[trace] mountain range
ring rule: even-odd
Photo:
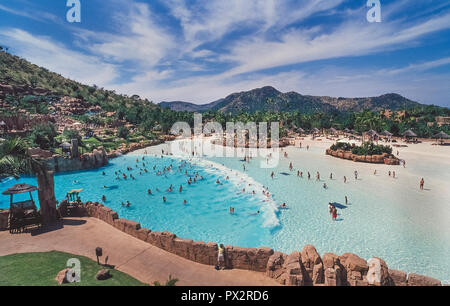
[[[234,93],[222,99],[206,104],[200,105],[188,102],[177,101],[169,102],[162,102],[158,105],[178,111],[187,111],[204,112],[209,110],[227,113],[232,113],[264,111],[283,112],[298,111],[305,113],[324,112],[326,113],[340,111],[350,112],[348,111],[359,112],[368,109],[374,111],[380,111],[386,109],[396,110],[415,107],[422,104],[408,99],[398,94],[392,93],[387,94],[376,97],[350,98],[320,96],[302,95],[296,92],[291,92],[283,93],[271,86],[268,86],[247,91]]]

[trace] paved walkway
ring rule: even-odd
[[[128,274],[145,283],[152,283],[156,281],[165,282],[170,274],[179,279],[178,285],[207,286],[240,286],[244,285],[253,286],[260,286],[279,285],[275,281],[265,276],[264,273],[234,269],[217,271],[213,267],[196,263],[167,252],[128,235],[95,218],[71,218],[65,220],[59,228],[12,235],[8,232],[0,232],[0,256],[17,253],[34,252],[45,252],[55,250],[85,256],[95,260],[95,248],[99,246],[103,248],[102,263],[106,256],[109,256],[108,264],[116,266],[116,269]]]

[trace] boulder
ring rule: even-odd
[[[106,280],[112,277],[112,276],[109,269],[103,269],[99,271],[98,272],[96,275],[96,279],[102,281],[102,280]]]
[[[365,275],[368,270],[368,266],[366,261],[358,256],[352,253],[346,253],[342,255],[339,258],[340,263],[344,266],[347,272],[352,271],[360,272]]]
[[[55,279],[57,281],[58,285],[61,285],[65,283],[68,283],[67,276],[67,272],[71,269],[67,268],[66,269],[59,271]]]
[[[310,245],[306,245],[300,254],[302,264],[306,272],[305,279],[305,283],[310,285],[314,283],[323,282],[323,265],[320,256],[314,246]],[[317,264],[320,267],[315,268]],[[313,271],[316,269],[315,273]]]
[[[298,252],[294,252],[287,256],[285,267],[285,284],[289,286],[302,286],[306,284],[305,279],[305,273],[304,268],[301,261],[301,254]]]
[[[135,232],[136,234],[136,238],[143,241],[147,241],[148,236],[151,231],[150,230],[145,228],[142,228],[140,229]]]
[[[330,268],[334,268],[334,266],[339,264],[340,263],[339,258],[340,257],[335,254],[331,253],[325,253],[322,258],[323,264],[325,269]]]
[[[274,252],[274,254],[270,256],[270,257],[267,263],[266,271],[266,275],[271,278],[275,279],[280,282],[281,282],[281,278],[280,278],[285,272],[284,264],[287,259],[288,256],[286,254],[279,252]]]
[[[407,279],[408,286],[440,286],[442,285],[440,280],[425,276],[413,273],[408,274],[408,281]]]
[[[136,237],[136,231],[140,229],[141,227],[141,225],[137,222],[121,218],[119,219],[115,219],[114,222],[114,227],[126,233]]]
[[[407,286],[407,273],[397,270],[393,270],[389,269],[388,271],[389,275],[390,283],[391,286]]]
[[[369,285],[378,286],[388,286],[389,284],[389,274],[387,265],[382,259],[375,257],[370,259],[369,259],[367,263],[369,268],[367,274],[367,280]]]

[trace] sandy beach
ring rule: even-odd
[[[278,205],[285,202],[290,206],[288,211],[279,214],[281,227],[273,233],[271,246],[285,252],[293,251],[308,243],[314,244],[320,253],[331,252],[353,252],[367,259],[374,255],[384,258],[391,267],[411,272],[418,272],[440,278],[445,284],[450,282],[450,261],[444,259],[450,250],[450,214],[449,210],[450,196],[450,146],[440,146],[432,145],[433,141],[428,141],[417,144],[407,144],[401,141],[396,143],[407,147],[393,147],[393,153],[406,162],[406,167],[378,164],[358,163],[325,155],[325,149],[329,148],[335,141],[320,137],[313,141],[310,137],[303,137],[301,150],[298,146],[291,146],[281,149],[280,162],[276,169],[259,169],[258,164],[253,162],[248,165],[246,173],[261,184],[268,187]],[[348,196],[351,202],[348,209],[341,211],[342,222],[330,225],[325,206],[330,201],[343,202],[344,195]],[[240,158],[223,158],[205,157],[236,171],[242,171],[242,162]],[[138,155],[146,153],[160,156],[162,151],[169,152],[168,143],[130,153]],[[312,181],[298,179],[295,174],[297,170],[311,173]],[[425,181],[425,190],[419,190],[419,182],[422,177]],[[315,182],[316,171],[321,172],[321,183]],[[388,171],[396,171],[396,178],[388,177]],[[329,190],[325,191],[321,188],[324,181],[328,184]],[[271,170],[276,172],[275,180],[270,179]],[[289,163],[294,165],[294,171],[289,173]],[[358,180],[354,181],[354,171],[358,171]],[[329,180],[329,172],[333,173],[333,180]],[[347,177],[348,182],[343,184],[343,176]],[[284,152],[288,153],[288,158],[283,157]],[[444,260],[444,272],[442,266],[440,261]],[[208,136],[202,140],[211,141]],[[334,232],[339,230],[339,238]],[[289,176],[279,175],[287,172]],[[296,224],[303,224],[299,228]]]

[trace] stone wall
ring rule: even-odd
[[[102,167],[108,164],[108,158],[106,152],[103,147],[98,148],[100,149],[96,149],[91,153],[87,153],[82,155],[78,158],[68,158],[58,155],[52,157],[47,160],[48,165],[50,170],[56,172],[66,172],[82,170],[87,169],[93,169]]]
[[[374,257],[367,261],[352,253],[346,253],[340,256],[332,253],[326,253],[321,257],[313,245],[306,245],[302,251],[289,254],[278,252],[268,247],[252,248],[247,248],[232,246],[225,246],[225,262],[227,268],[232,268],[263,272],[269,277],[274,279],[281,284],[291,286],[442,286],[441,281],[433,278],[413,273],[408,274],[401,271],[389,269],[387,265],[382,259]],[[92,217],[102,220],[117,229],[145,242],[169,252],[195,262],[212,266],[217,264],[218,245],[214,242],[194,241],[190,239],[179,238],[175,234],[167,232],[153,232],[149,229],[143,228],[136,222],[120,218],[117,212],[99,203],[87,202],[77,210],[77,217]],[[9,210],[0,210],[0,231],[7,230]],[[60,210],[63,217],[64,210]]]
[[[0,209],[0,231],[4,231],[8,229],[8,224],[9,210],[7,209]]]
[[[343,159],[351,160],[355,162],[360,162],[371,163],[391,165],[399,165],[400,163],[399,159],[398,159],[391,154],[384,153],[379,155],[356,155],[348,151],[338,150],[334,151],[330,149],[326,149],[326,154],[331,156]]]

